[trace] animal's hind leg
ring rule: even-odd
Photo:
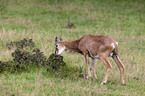
[[[103,82],[100,84],[106,84],[108,77],[112,68],[112,66],[108,60],[106,56],[106,58],[102,57],[100,57],[100,58],[107,67],[107,71],[104,79],[103,78]]]
[[[97,79],[97,77],[95,69],[95,60],[96,59],[92,58],[92,67],[93,73],[95,78]]]
[[[118,66],[120,70],[121,79],[121,83],[124,84],[124,71],[125,67],[117,55],[114,55],[113,58],[116,63]]]

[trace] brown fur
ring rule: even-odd
[[[66,49],[72,51],[80,53],[84,55],[85,54],[90,54],[87,52],[89,52],[94,56],[99,54],[100,55],[105,53],[103,52],[109,51],[107,55],[109,56],[109,55],[113,50],[112,45],[111,47],[111,43],[115,43],[114,39],[113,41],[112,38],[108,36],[97,35],[93,36],[95,35],[86,35],[81,38],[76,40],[67,41],[63,41],[63,43],[66,47]],[[115,54],[118,54],[118,51],[116,51],[117,53]]]

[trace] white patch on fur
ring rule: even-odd
[[[110,56],[113,56],[113,52],[112,53],[111,51]]]
[[[96,55],[95,58],[98,59],[99,59],[99,55]]]
[[[58,55],[62,54],[65,50],[65,48],[60,48],[62,49],[58,50]]]
[[[117,44],[118,46],[118,42],[114,42]]]
[[[112,45],[113,49],[115,49],[115,44],[113,42]]]

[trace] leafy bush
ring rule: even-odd
[[[48,65],[52,67],[54,69],[59,69],[61,67],[65,66],[66,64],[63,60],[63,56],[53,54],[52,53],[48,59]]]
[[[24,63],[22,64],[27,63],[29,63],[31,61],[31,57],[32,57],[30,53],[30,52],[25,51],[21,51],[18,49],[16,49],[12,54],[13,60],[20,64]]]
[[[47,64],[47,60],[46,56],[44,56],[43,52],[40,51],[40,49],[35,49],[33,50],[34,54],[32,54],[32,57],[31,62],[38,65],[39,64],[43,66],[45,66]]]
[[[25,64],[28,63],[35,64],[39,65],[37,64],[41,65],[45,65],[46,61],[47,61],[45,56],[44,56],[43,52],[40,52],[40,49],[35,49],[31,52],[26,51],[22,51],[18,49],[16,49],[15,52],[12,53],[12,55],[14,59],[13,60],[20,64],[23,64],[21,63]]]
[[[13,73],[13,72],[22,71],[20,70],[25,70],[25,71],[29,68],[30,64],[36,65],[41,67],[42,66],[46,66],[44,67],[48,66],[53,68],[51,69],[59,69],[61,67],[66,65],[66,64],[63,60],[63,56],[53,54],[52,53],[48,59],[47,60],[46,55],[45,57],[42,51],[41,53],[40,49],[34,49],[33,47],[34,47],[35,43],[31,40],[33,39],[29,39],[23,38],[25,39],[18,41],[9,43],[8,42],[6,46],[10,49],[15,46],[16,47],[18,48],[12,53],[13,61],[5,62],[0,61],[0,72],[6,71],[6,70]],[[32,48],[30,51],[24,50],[23,49],[24,47],[28,47],[28,46]]]
[[[21,48],[28,47],[28,46],[32,48],[35,47],[35,43],[31,40],[33,39],[24,38],[23,40],[12,42],[6,44],[6,46],[10,49],[14,47]]]

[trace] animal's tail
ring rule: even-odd
[[[117,42],[113,39],[110,37],[110,39],[111,39],[113,43],[112,44],[114,50],[113,51],[114,55],[119,55],[119,53],[118,42]]]
[[[118,42],[113,43],[115,44],[115,54],[118,55],[119,55],[119,53]]]

